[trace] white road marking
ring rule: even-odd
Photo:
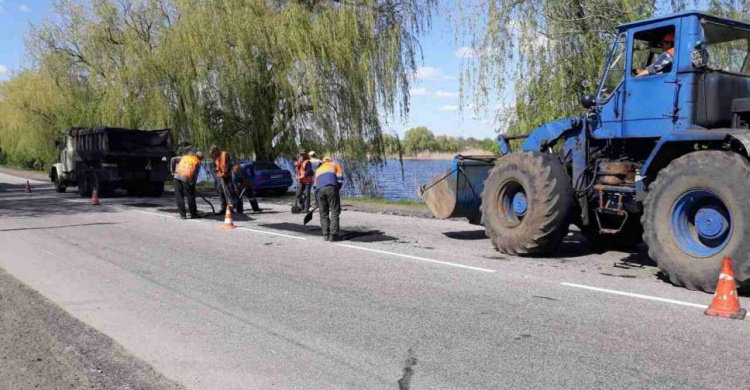
[[[245,227],[236,227],[239,229],[258,233],[265,234],[280,236],[294,239],[303,240],[307,240],[307,238],[284,234],[261,230],[258,230]]]
[[[703,309],[705,309],[709,306],[681,301],[663,298],[640,294],[632,293],[589,286],[564,282],[560,284],[569,287],[579,288],[594,291],[601,292],[630,297],[650,300],[679,305]]]
[[[444,265],[461,268],[473,270],[482,272],[493,273],[498,272],[495,270],[482,268],[469,266],[461,264],[454,263],[436,260],[414,256],[391,252],[375,249],[351,245],[343,244],[336,244],[336,245],[348,248],[366,251],[400,257],[421,261]]]
[[[55,199],[58,197],[52,196],[37,195],[31,194],[26,194],[28,195],[18,196],[19,195],[11,196],[0,196],[0,200],[8,201],[25,200],[51,199]]]
[[[175,219],[176,217],[174,216],[162,213],[158,213],[140,210],[134,210],[136,211],[143,214],[153,215],[162,217]]]

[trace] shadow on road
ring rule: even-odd
[[[25,194],[23,191],[26,184],[15,184],[0,183],[0,194],[5,195],[0,197],[0,217],[23,218],[31,218],[48,216],[53,215],[72,215],[95,212],[98,213],[106,213],[115,211],[114,209],[108,208],[105,204],[101,206],[93,206],[89,203],[88,199],[76,197],[66,197],[57,193],[51,188],[42,189],[32,186],[32,194]]]
[[[443,232],[442,234],[447,237],[452,239],[461,240],[481,240],[488,239],[483,228],[480,230],[475,230],[452,232]]]

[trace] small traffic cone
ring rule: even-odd
[[[95,187],[92,192],[92,197],[90,203],[92,205],[100,205],[99,197],[97,188]]]
[[[717,285],[715,295],[712,304],[704,313],[705,315],[723,317],[733,319],[744,319],[746,315],[746,310],[741,308],[738,297],[731,264],[731,259],[728,257],[724,257],[721,271]]]
[[[25,185],[25,193],[30,193],[32,192],[31,189],[29,181],[27,180],[26,184]]]
[[[228,205],[226,209],[225,219],[224,223],[221,228],[225,230],[232,229],[236,227],[233,223],[233,217],[231,211],[231,206]]]

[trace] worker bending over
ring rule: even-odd
[[[320,222],[323,236],[325,241],[338,241],[339,229],[339,217],[341,212],[340,189],[343,184],[343,170],[339,164],[331,161],[330,157],[325,157],[322,164],[315,172],[315,177],[314,182],[316,189],[316,195],[319,207],[320,217]]]
[[[191,218],[198,218],[196,202],[196,184],[201,163],[203,159],[203,153],[199,152],[195,155],[185,155],[179,161],[174,170],[175,188],[175,199],[181,219],[186,219],[185,198],[187,198],[188,208]]]
[[[211,146],[210,153],[214,161],[216,177],[217,177],[217,191],[219,192],[221,203],[221,209],[216,214],[221,214],[226,211],[228,204],[234,209],[236,210],[236,195],[232,181],[232,174],[229,154],[225,151],[220,151],[217,146]]]
[[[234,164],[233,168],[232,179],[234,183],[237,187],[236,191],[240,192],[237,200],[236,209],[237,213],[242,214],[244,208],[242,196],[244,194],[247,198],[254,212],[261,212],[256,196],[254,185],[254,169],[252,165],[247,166],[250,171],[249,176],[242,168],[239,164]]]

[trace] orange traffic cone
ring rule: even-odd
[[[225,219],[224,223],[221,228],[226,230],[230,229],[234,229],[236,227],[233,223],[233,217],[231,211],[231,206],[228,205],[226,210]]]
[[[30,193],[32,192],[31,189],[29,181],[27,180],[25,187],[25,193]]]
[[[710,307],[705,311],[705,315],[723,317],[733,319],[744,319],[746,315],[746,310],[741,308],[738,297],[731,264],[731,259],[728,257],[724,257],[722,267],[713,301]]]
[[[92,192],[91,205],[100,205],[99,197],[97,188],[95,187]]]

